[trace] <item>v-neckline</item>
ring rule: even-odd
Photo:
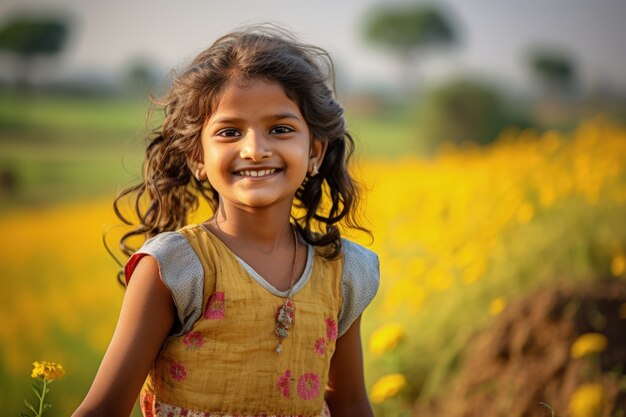
[[[235,258],[249,276],[251,278],[272,294],[285,298],[289,295],[289,290],[282,291],[276,288],[270,283],[245,261],[232,251],[233,250],[215,234],[203,224],[201,224],[202,229],[211,237],[218,241],[221,246],[233,257]],[[306,244],[307,248],[305,266],[303,271],[294,284],[291,296],[293,297],[297,293],[305,286],[309,279],[312,271],[314,256],[314,248],[312,245]]]

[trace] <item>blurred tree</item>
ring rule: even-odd
[[[574,61],[568,54],[557,48],[543,48],[534,48],[528,55],[528,64],[535,78],[541,83],[544,90],[550,95],[566,96],[572,94],[576,87],[576,73]]]
[[[387,5],[373,11],[366,20],[364,28],[365,38],[374,45],[378,45],[391,51],[396,55],[404,67],[403,88],[412,91],[412,71],[419,53],[433,47],[451,46],[457,42],[457,37],[450,20],[439,7],[422,5],[400,6],[391,6]]]
[[[535,101],[531,110],[535,124],[543,129],[552,128],[567,128],[576,123],[576,106],[577,78],[575,61],[567,52],[560,48],[547,46],[535,46],[528,51],[526,56],[527,64],[539,87],[539,99]]]
[[[482,144],[488,143],[496,139],[499,133],[507,124],[508,119],[504,109],[503,99],[495,88],[481,82],[470,80],[455,80],[432,90],[427,93],[420,107],[418,121],[424,147],[428,150],[433,151],[443,142],[451,142],[459,144],[465,142],[472,142]]]
[[[19,88],[23,89],[29,87],[32,68],[36,57],[58,55],[64,49],[69,33],[69,25],[66,19],[56,17],[42,18],[19,16],[9,20],[7,24],[0,29],[0,51],[13,55],[16,59],[16,82]]]

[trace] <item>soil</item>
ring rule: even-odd
[[[476,416],[537,417],[551,417],[551,410],[539,402],[549,405],[557,417],[569,417],[568,404],[575,389],[583,383],[601,382],[606,394],[602,417],[626,416],[626,319],[620,318],[619,309],[626,300],[626,282],[613,279],[600,281],[583,287],[564,287],[536,292],[511,305],[495,319],[490,328],[477,335],[468,346],[462,357],[460,370],[440,396],[415,406],[414,416],[472,417]],[[570,358],[570,349],[577,337],[587,332],[600,332],[608,338],[608,346],[598,357]]]

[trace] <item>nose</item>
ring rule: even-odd
[[[267,137],[262,131],[250,129],[246,134],[243,140],[240,155],[242,159],[247,159],[255,161],[264,159],[270,157],[272,154],[271,148]]]

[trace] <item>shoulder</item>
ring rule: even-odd
[[[190,248],[190,246],[184,235],[179,231],[173,231],[169,232],[163,232],[147,240],[140,249],[140,251],[147,251],[159,253],[180,252]]]
[[[170,292],[177,310],[177,319],[173,332],[174,336],[188,331],[199,316],[202,305],[202,300],[204,284],[204,270],[200,259],[184,234],[178,231],[161,233],[147,240],[138,251],[131,256],[124,269],[127,284],[131,278],[133,271],[142,257],[147,256],[153,257],[157,261],[160,278]]]
[[[379,267],[379,260],[377,254],[371,250],[361,245],[344,238],[342,240],[342,249],[344,256],[344,260],[345,264],[344,269],[347,267],[353,268],[369,268],[378,271]]]
[[[343,274],[342,279],[342,307],[340,312],[339,335],[343,334],[372,301],[379,288],[380,275],[379,268],[379,259],[375,252],[347,239],[342,239],[342,250],[344,258]]]
[[[379,270],[379,259],[376,253],[356,243],[346,239],[342,239],[342,245],[344,258],[344,262],[342,282],[344,287],[352,289],[353,296],[373,296],[378,290],[380,273]]]
[[[169,269],[181,264],[181,260],[192,261],[197,257],[184,235],[177,231],[161,233],[147,240],[131,257],[125,266],[124,271],[127,283],[139,260],[144,256],[148,255],[153,257],[157,260],[161,274],[164,278],[164,269]]]

